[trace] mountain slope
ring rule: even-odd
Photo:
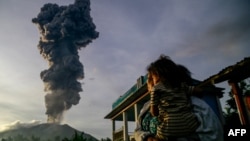
[[[91,139],[93,141],[98,141],[97,139],[89,134],[79,131],[73,128],[66,124],[62,125],[56,124],[43,123],[45,124],[41,124],[30,127],[21,127],[17,129],[8,130],[3,132],[0,132],[0,139],[4,138],[6,139],[9,137],[16,137],[20,135],[27,138],[35,137],[40,138],[41,141],[45,141],[49,140],[54,141],[55,138],[59,136],[61,140],[65,138],[71,139],[73,135],[77,132],[78,135],[83,134],[83,137],[87,139]]]

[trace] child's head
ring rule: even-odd
[[[182,83],[184,81],[182,77],[183,77],[183,69],[180,69],[180,65],[175,64],[170,58],[170,57],[164,55],[160,55],[159,59],[158,59],[150,64],[147,68],[148,74],[148,82],[151,82],[153,86],[154,85],[158,82],[160,81],[164,83],[168,83],[171,87],[177,87],[181,85],[181,81]]]

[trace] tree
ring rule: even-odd
[[[241,124],[238,111],[237,108],[235,100],[234,101],[232,90],[229,92],[229,96],[230,98],[226,101],[226,105],[225,110],[227,111],[223,112],[223,113],[225,120],[225,126],[226,128],[230,127],[234,128],[232,127],[240,127],[241,125]],[[243,96],[250,95],[250,83],[249,79],[245,79],[247,80],[243,80],[239,82],[239,87],[242,92]]]
[[[33,141],[41,141],[39,137],[36,137],[32,135],[30,140]]]
[[[76,130],[75,133],[71,139],[65,138],[61,141],[89,141],[92,139],[88,139],[88,140],[85,138],[83,136],[84,133],[79,134],[79,132],[78,134]]]
[[[237,129],[246,128],[244,127],[243,127],[240,121],[239,114],[239,112],[238,112],[235,100],[234,101],[232,90],[229,93],[230,98],[226,101],[226,105],[227,105],[225,108],[226,112],[223,112],[224,118],[225,118],[224,133],[224,139],[227,140],[231,140],[231,139],[228,135],[229,131],[232,129]],[[243,97],[250,96],[250,84],[249,82],[250,78],[247,79],[242,81],[238,83],[239,85],[239,87],[242,92]],[[249,138],[244,136],[245,137],[240,138],[241,141],[245,140],[249,140]]]
[[[223,112],[223,113],[225,120],[225,127],[230,126],[235,127],[241,124],[240,121],[238,113],[237,108],[235,101],[233,97],[233,94],[231,90],[229,93],[229,97],[230,97],[226,102],[225,112]]]
[[[102,138],[101,141],[111,141],[111,139],[107,137],[106,139]]]

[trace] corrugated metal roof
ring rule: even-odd
[[[201,83],[205,84],[209,83],[213,84],[220,83],[224,81],[231,80],[237,82],[238,82],[247,78],[250,77],[250,57],[247,57],[245,58],[239,62],[238,62],[235,64],[227,67],[223,69],[218,73],[209,77],[209,78],[206,79]]]

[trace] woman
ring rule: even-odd
[[[219,120],[213,111],[209,106],[209,105],[202,100],[194,96],[191,96],[191,99],[193,107],[194,112],[198,118],[201,124],[199,126],[194,134],[184,137],[180,138],[176,138],[176,141],[206,141],[223,141],[223,129],[221,124]],[[149,101],[144,104],[144,105],[138,117],[134,134],[135,136],[135,140],[138,141],[154,141],[158,140],[155,137],[156,130],[158,123],[156,119],[156,117],[151,116],[149,109],[150,109],[150,101]]]
[[[193,112],[196,116],[198,120],[200,123],[198,127],[196,128],[195,132],[185,136],[186,137],[177,137],[170,139],[172,140],[195,141],[201,140],[202,141],[216,141],[223,140],[223,130],[219,120],[215,114],[212,110],[205,102],[198,98],[191,95],[190,99],[193,107]],[[152,112],[152,110],[150,105],[150,101],[149,101],[144,104],[144,105],[139,116],[138,123],[137,121],[135,132],[135,137],[136,141],[154,141],[159,140],[156,138],[157,132],[157,128],[159,125],[159,121],[157,117],[153,117],[150,111],[150,108]],[[187,68],[181,65],[176,65],[179,69],[178,71],[180,72],[178,76],[179,76],[180,81],[184,82],[189,85],[192,79],[190,73]],[[191,92],[194,93],[198,93],[195,90],[201,91],[197,88],[193,91],[193,87],[191,87]],[[185,90],[190,91],[190,88]],[[151,81],[153,80],[149,80],[147,81]],[[149,89],[151,89],[150,87],[149,85]]]

